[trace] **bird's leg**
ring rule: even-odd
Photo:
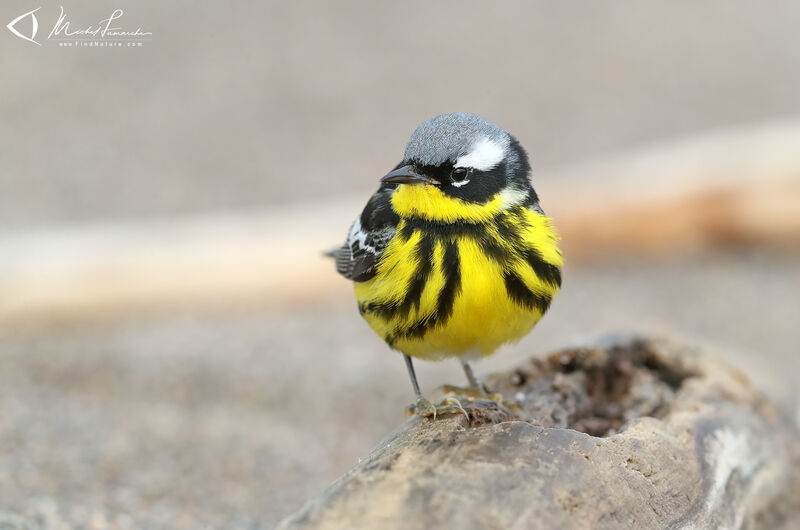
[[[490,394],[486,388],[476,375],[472,367],[469,362],[463,359],[459,359],[469,383],[469,387],[461,387],[450,385],[444,385],[439,388],[443,393],[449,393],[466,395],[471,398],[480,398],[498,402],[502,402],[502,396],[499,394]]]
[[[488,395],[485,387],[482,382],[478,379],[473,370],[472,366],[466,360],[460,359],[461,364],[469,383],[471,387],[475,387],[477,389],[484,395]]]
[[[469,419],[468,415],[462,406],[459,400],[453,397],[448,397],[444,399],[439,403],[435,405],[422,395],[419,387],[411,358],[404,354],[404,357],[416,398],[416,403],[408,406],[406,409],[406,416],[413,414],[423,417],[430,417],[435,420],[437,415],[463,413]]]

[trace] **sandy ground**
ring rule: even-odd
[[[312,308],[218,312],[189,311],[80,325],[4,330],[0,344],[0,521],[43,521],[45,527],[115,524],[122,528],[269,527],[349,467],[402,420],[402,410],[412,396],[403,362],[377,339],[358,316],[350,294],[343,290],[341,296]],[[795,323],[800,321],[800,255],[774,255],[763,251],[670,261],[607,262],[594,266],[567,270],[565,288],[544,320],[529,338],[478,365],[481,372],[515,364],[527,355],[578,343],[608,331],[649,330],[683,336],[708,345],[742,368],[761,389],[787,407],[797,406],[798,394],[792,377],[800,370]],[[422,386],[428,392],[444,382],[461,383],[462,375],[456,362],[418,365]]]

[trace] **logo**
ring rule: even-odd
[[[94,24],[82,25],[83,21],[74,23],[70,20],[62,5],[59,14],[45,40],[52,41],[62,47],[100,47],[129,47],[133,46],[140,47],[146,42],[151,40],[152,32],[143,31],[141,27],[134,29],[126,28],[119,23],[125,12],[121,9],[114,9],[109,17],[101,20]],[[43,44],[35,39],[40,25],[35,13],[42,8],[38,7],[17,17],[7,24],[7,28],[17,37],[40,46]],[[30,36],[26,34],[23,21],[29,18],[31,22]]]
[[[35,12],[42,8],[40,7],[19,16],[11,21],[6,27],[15,35],[25,40],[33,43],[37,45],[41,45],[35,39],[38,29],[38,21]],[[32,24],[32,29],[30,37],[24,35],[17,30],[15,25],[23,19],[30,16]]]

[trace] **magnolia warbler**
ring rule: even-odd
[[[373,330],[392,348],[403,353],[417,402],[408,409],[424,417],[463,410],[459,401],[451,397],[434,406],[420,392],[411,357],[428,360],[459,357],[473,392],[485,398],[489,395],[474,374],[468,361],[492,354],[502,344],[519,340],[528,333],[544,314],[561,285],[562,255],[558,247],[558,237],[529,180],[530,167],[527,154],[516,139],[493,123],[467,112],[439,115],[419,125],[410,138],[402,161],[380,180],[380,186],[351,227],[345,244],[331,252],[339,273],[353,281],[359,310]]]

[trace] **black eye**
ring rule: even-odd
[[[457,167],[452,170],[451,174],[451,178],[453,182],[462,182],[466,180],[469,176],[469,172],[468,168],[461,167]]]

